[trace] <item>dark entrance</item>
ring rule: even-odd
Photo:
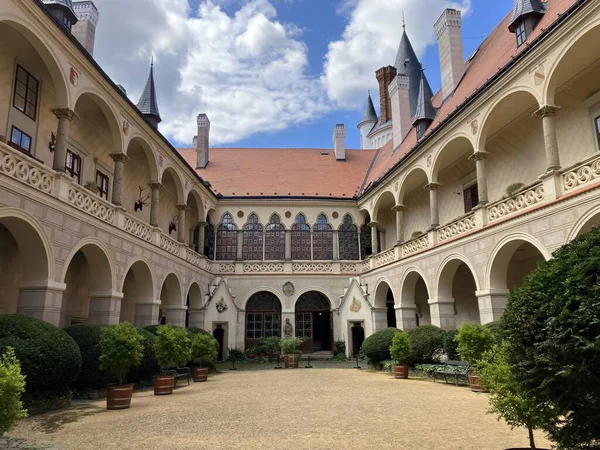
[[[388,288],[386,300],[387,314],[387,326],[390,328],[397,328],[397,323],[395,311],[395,304],[393,294],[390,288],[389,290]]]
[[[300,337],[304,339],[303,352],[308,353],[312,353],[316,351],[331,351],[333,343],[332,323],[332,319],[329,300],[322,294],[318,292],[312,291],[304,294],[299,298],[296,304],[296,336]]]
[[[246,307],[246,314],[245,349],[247,350],[256,344],[256,340],[264,337],[281,336],[281,312],[282,308],[279,299],[273,294],[269,292],[260,292],[253,295],[248,301]]]
[[[216,327],[213,332],[213,336],[217,341],[219,344],[218,357],[218,361],[222,361],[223,360],[224,350],[224,332],[225,330],[223,329],[221,324],[217,324]]]
[[[360,350],[365,338],[365,333],[361,323],[356,321],[351,329],[352,337],[352,356],[355,357],[359,354]]]

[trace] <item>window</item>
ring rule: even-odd
[[[280,221],[280,217],[276,214],[274,214],[266,228],[265,239],[265,260],[281,260],[285,259],[285,228]]]
[[[75,180],[79,183],[81,182],[81,171],[82,161],[80,156],[76,154],[69,150],[67,150],[66,162],[65,167],[66,172]]]
[[[96,173],[96,183],[98,187],[98,195],[107,200],[108,200],[109,179],[108,176],[101,172],[97,170]]]
[[[517,43],[517,47],[521,46],[526,40],[527,39],[527,35],[526,31],[525,24],[524,22],[521,22],[515,30],[516,37]]]
[[[322,214],[317,217],[317,222],[314,227],[313,242],[313,260],[333,260],[333,231],[331,225],[328,224],[326,216]]]
[[[19,150],[29,154],[31,151],[31,137],[16,127],[14,125],[12,128],[10,142],[11,146]]]
[[[359,260],[358,234],[358,229],[353,223],[351,215],[345,215],[343,222],[339,229],[339,242],[340,260]]]
[[[595,124],[595,130],[599,148],[600,151],[600,116],[599,116],[594,119]]]
[[[227,213],[223,217],[222,222],[219,226],[217,232],[217,251],[216,260],[237,260],[237,228],[233,221],[231,214]]]
[[[311,239],[310,226],[306,222],[306,217],[302,214],[298,214],[295,222],[292,227],[291,246],[291,257],[295,260],[311,260]]]
[[[312,313],[308,312],[309,313],[296,313],[296,336],[306,340],[312,340]]]
[[[255,339],[263,337],[281,336],[281,304],[278,298],[270,292],[263,291],[253,295],[249,300],[246,306],[247,315],[246,324],[246,339]]]
[[[13,101],[13,106],[30,118],[35,121],[37,108],[39,84],[38,80],[35,78],[19,65],[17,65],[14,96]]]
[[[257,215],[252,213],[249,217],[248,222],[244,227],[243,233],[242,256],[243,260],[263,260],[263,227],[260,223]]]
[[[205,227],[204,233],[203,254],[209,258],[207,259],[213,260],[214,258],[215,234],[215,230],[213,224],[209,222]]]
[[[361,258],[365,259],[373,253],[372,248],[371,231],[371,227],[369,227],[370,218],[371,217],[367,216],[364,223],[361,227],[360,231],[361,251]]]
[[[468,187],[465,187],[463,191],[465,213],[469,212],[479,204],[478,190],[477,183]]]
[[[424,125],[422,122],[418,122],[416,126],[417,139],[420,140],[422,137],[424,133]]]
[[[63,26],[70,31],[71,31],[72,27],[72,23],[70,18],[65,14],[63,18]]]

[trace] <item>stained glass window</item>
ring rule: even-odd
[[[203,254],[209,258],[210,260],[214,259],[215,232],[213,224],[209,222],[205,227],[204,234]]]
[[[333,228],[327,223],[327,218],[322,214],[317,217],[317,222],[314,227],[313,240],[313,260],[333,260]]]
[[[217,251],[216,260],[236,260],[237,256],[237,228],[233,221],[233,217],[228,212],[223,216],[222,223],[218,226],[216,241],[217,239]]]
[[[274,214],[266,228],[265,241],[265,260],[281,260],[285,259],[285,228],[280,221],[280,217],[276,214]]]
[[[343,220],[343,222],[339,229],[338,234],[339,235],[340,259],[345,260],[359,260],[358,231],[357,227],[353,223],[352,216],[346,215]]]
[[[251,214],[248,219],[248,223],[244,226],[243,233],[242,258],[245,260],[263,260],[263,227],[260,223],[257,214]]]
[[[373,253],[372,247],[371,232],[371,227],[367,226],[370,221],[370,217],[367,216],[364,223],[361,227],[360,231],[361,251],[361,258],[365,259]]]
[[[291,245],[291,256],[293,260],[311,260],[311,236],[310,227],[306,222],[306,217],[302,214],[299,213],[292,228]]]

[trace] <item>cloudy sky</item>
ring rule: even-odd
[[[440,87],[439,64],[432,26],[445,7],[461,8],[464,13],[463,33],[466,57],[474,51],[483,39],[511,8],[512,0],[128,0],[94,0],[100,12],[100,23],[97,31],[95,58],[116,83],[123,85],[133,101],[137,102],[147,77],[151,55],[155,57],[155,73],[160,111],[163,119],[160,129],[175,145],[188,145],[196,131],[195,118],[199,112],[207,112],[211,121],[211,145],[253,147],[331,147],[333,126],[337,123],[346,123],[348,148],[358,148],[359,142],[357,124],[362,116],[368,89],[372,90],[376,107],[378,91],[374,73],[379,67],[393,63],[402,31],[402,16],[404,12],[407,32],[426,69],[426,73],[434,91]]]

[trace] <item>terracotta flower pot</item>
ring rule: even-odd
[[[299,355],[297,354],[285,354],[284,358],[285,368],[298,368],[299,364]]]
[[[408,375],[409,367],[408,365],[394,365],[394,375],[395,379],[408,379]]]
[[[207,381],[208,375],[208,368],[194,368],[192,369],[192,373],[193,381],[196,382],[203,382]]]
[[[153,378],[154,395],[169,395],[173,393],[175,378],[173,375],[158,375]]]
[[[106,400],[108,410],[115,410],[126,409],[130,408],[134,385],[131,382],[130,384],[116,385],[110,385],[107,387]]]
[[[472,392],[489,392],[481,385],[479,376],[478,376],[470,374],[468,376],[470,387]]]

